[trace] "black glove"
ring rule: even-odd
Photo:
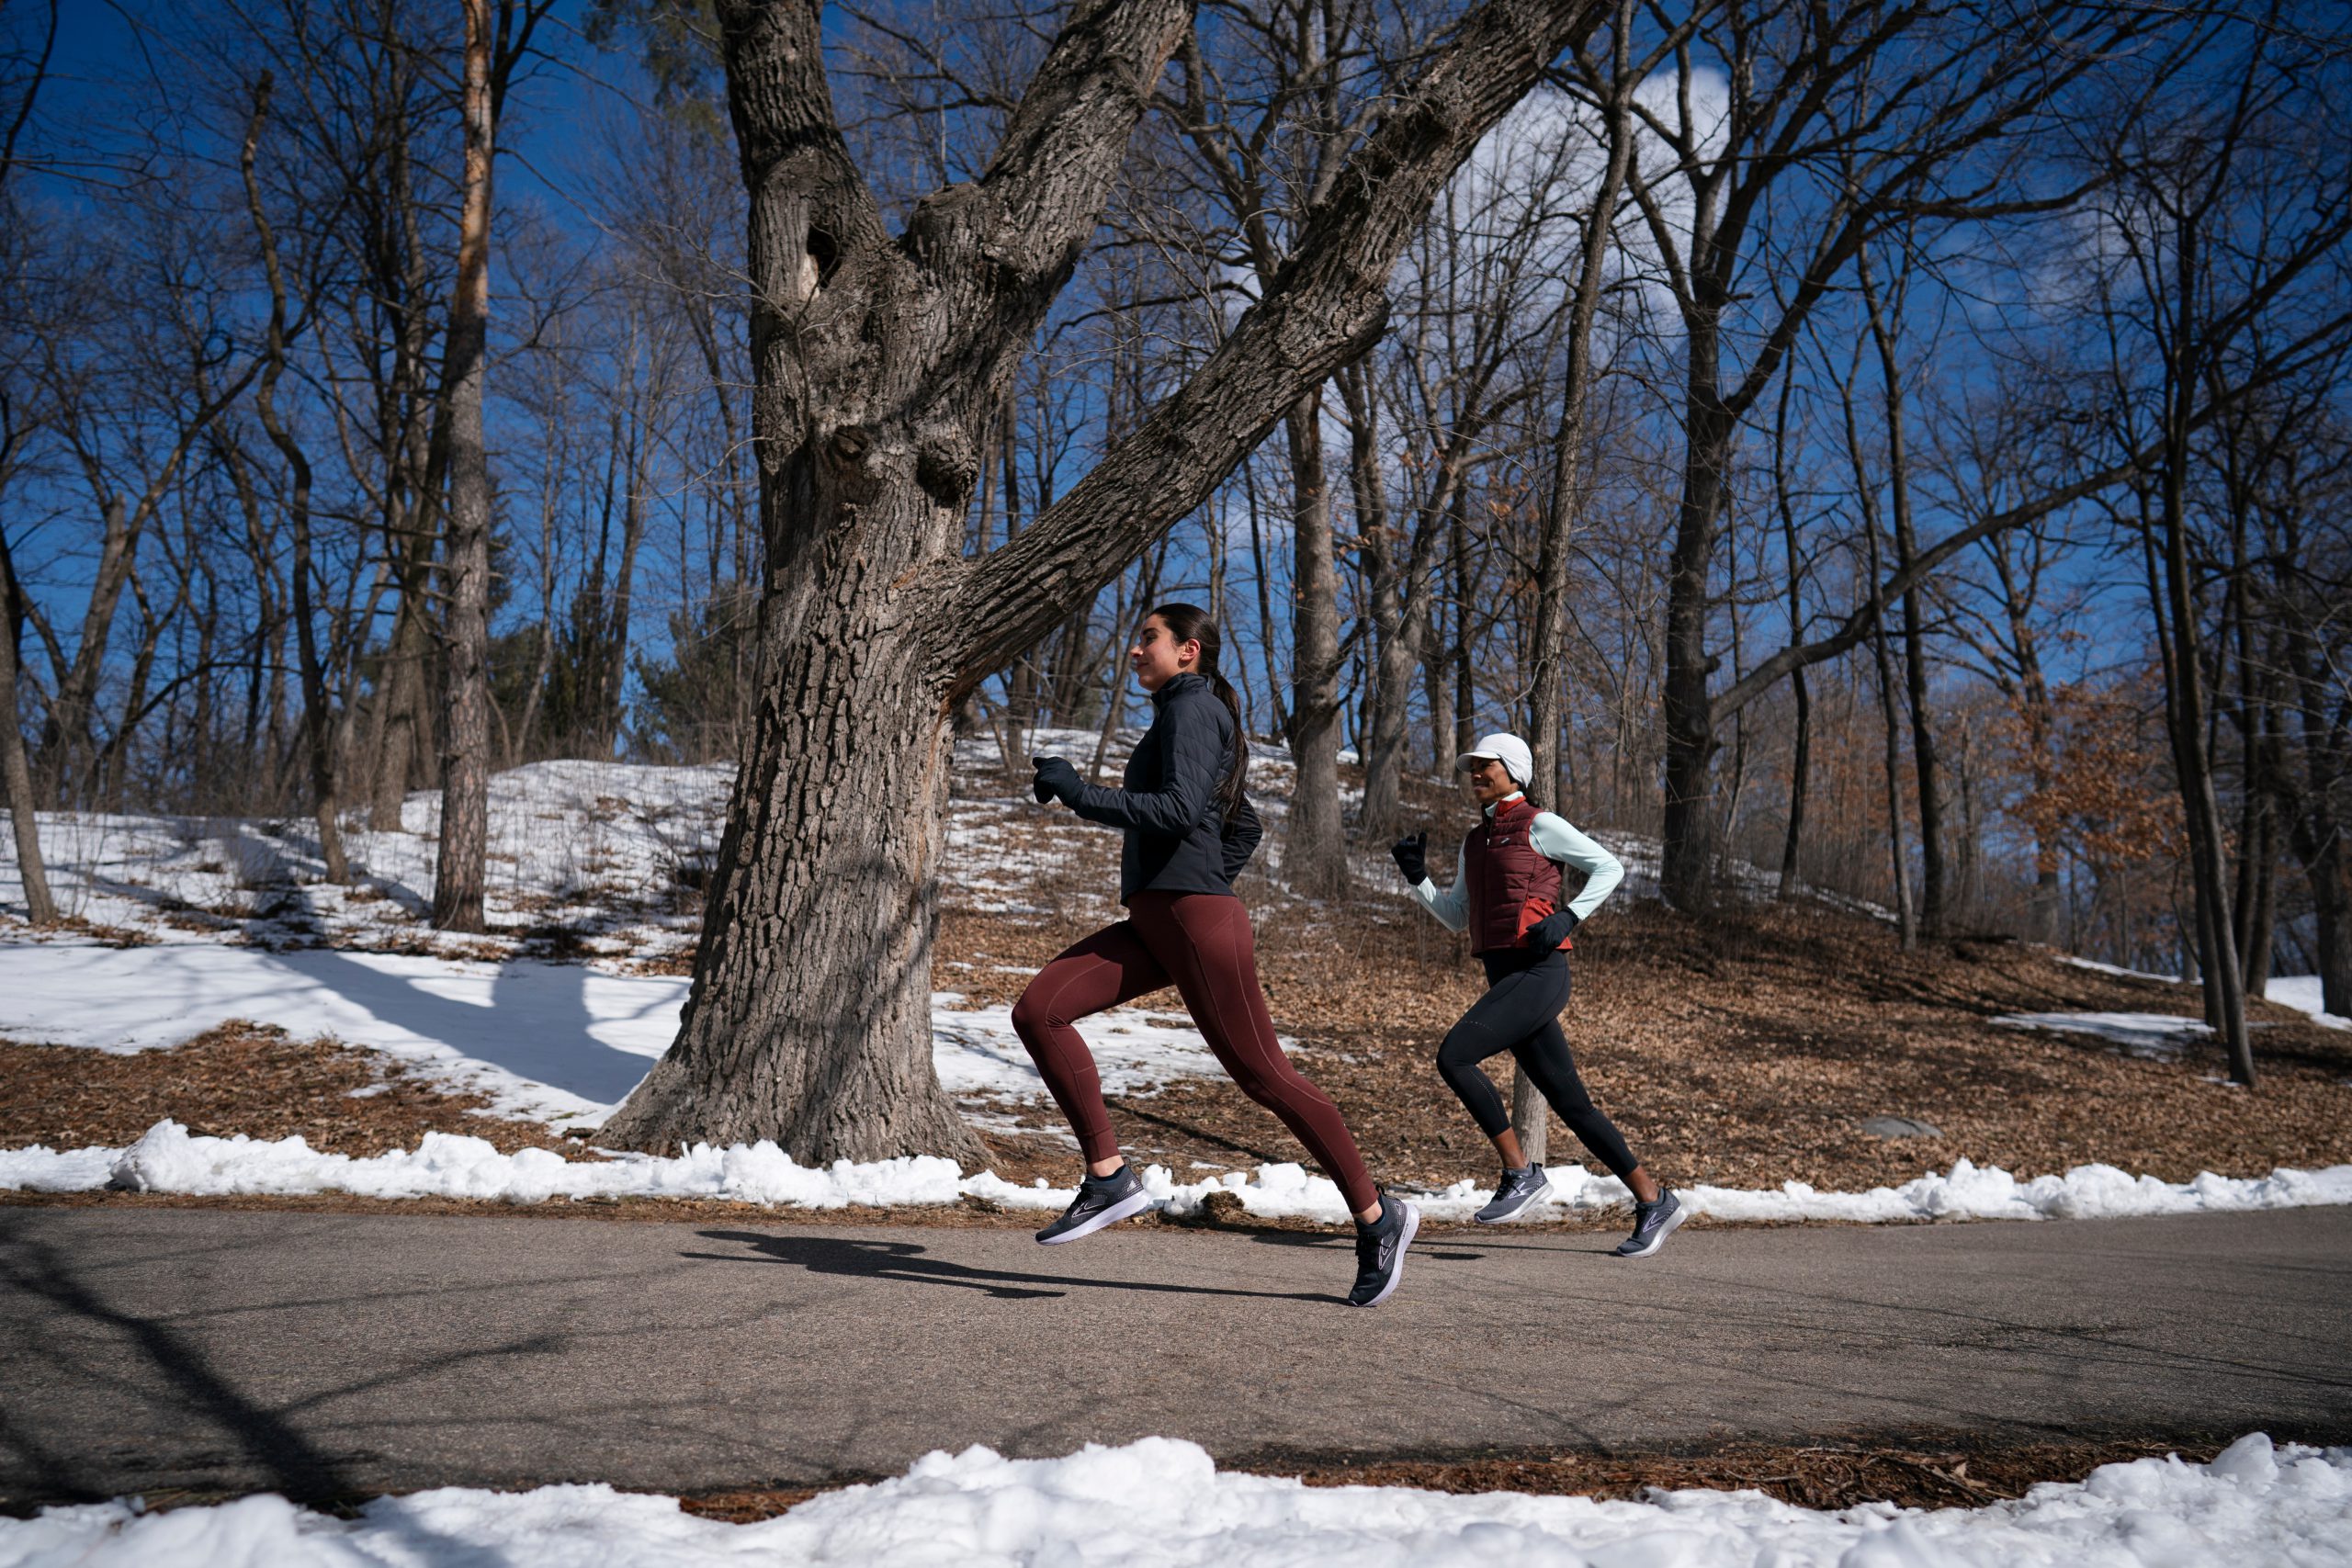
[[[1426,830],[1407,838],[1401,839],[1392,845],[1391,854],[1409,885],[1417,887],[1428,878],[1425,855],[1428,835]]]
[[[1066,759],[1057,756],[1032,757],[1037,773],[1032,784],[1035,800],[1041,803],[1057,800],[1067,802],[1073,798],[1082,787],[1082,781],[1073,765]]]
[[[1580,918],[1569,909],[1562,908],[1530,928],[1526,934],[1527,945],[1538,951],[1549,951],[1558,948],[1580,923]]]

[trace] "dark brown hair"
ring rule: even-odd
[[[1155,606],[1145,618],[1159,618],[1178,644],[1197,640],[1201,649],[1195,671],[1205,678],[1233,716],[1236,737],[1232,758],[1218,794],[1221,814],[1228,821],[1241,809],[1246,784],[1248,739],[1237,694],[1217,667],[1222,642],[1220,630],[1205,611],[1189,603],[1172,602]]]

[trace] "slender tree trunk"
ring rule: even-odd
[[[1383,846],[1402,830],[1400,794],[1414,664],[1417,660],[1406,609],[1406,594],[1419,581],[1400,558],[1381,464],[1378,388],[1369,360],[1349,367],[1337,379],[1348,413],[1351,431],[1350,477],[1358,537],[1369,582],[1368,601],[1374,638],[1367,742],[1364,749],[1364,794],[1358,829],[1361,842]]]
[[[1295,767],[1295,789],[1283,842],[1283,878],[1295,891],[1314,898],[1344,895],[1350,882],[1340,795],[1337,756],[1342,713],[1338,695],[1339,644],[1336,557],[1321,428],[1321,391],[1319,387],[1294,406],[1284,419],[1294,491],[1293,682],[1288,739]]]
[[[1474,664],[1471,655],[1471,581],[1467,489],[1458,488],[1448,509],[1449,536],[1453,593],[1453,635],[1448,658],[1453,682],[1451,708],[1453,732],[1453,753],[1457,755],[1475,746],[1478,734]],[[1451,755],[1441,759],[1440,766],[1451,773]]]
[[[0,780],[5,780],[21,880],[25,891],[28,921],[37,927],[55,924],[59,914],[48,886],[38,832],[35,791],[18,714],[18,641],[23,615],[17,597],[17,578],[4,536],[0,537]]]
[[[1922,626],[1924,592],[1916,586],[1903,595],[1902,609],[1908,704],[1919,818],[1921,855],[1919,930],[1928,939],[1940,938],[1946,927],[1947,879],[1942,825],[1942,788],[1930,706],[1928,667]],[[1897,360],[1897,336],[1878,292],[1867,245],[1857,254],[1856,264],[1882,372],[1888,445],[1888,478],[1897,569],[1909,571],[1918,551],[1913,518],[1904,388]]]
[[[1631,66],[1633,0],[1617,0],[1612,23],[1613,56],[1610,96],[1605,108],[1607,160],[1600,186],[1582,220],[1579,266],[1566,333],[1560,412],[1552,438],[1550,486],[1539,532],[1529,723],[1536,785],[1554,810],[1565,807],[1566,784],[1560,741],[1566,709],[1566,605],[1569,547],[1582,492],[1580,466],[1593,369],[1593,335],[1619,208],[1632,151],[1631,95],[1635,85]]]
[[[258,237],[272,303],[266,335],[266,365],[256,386],[256,409],[267,435],[288,465],[288,487],[286,513],[292,542],[291,602],[304,705],[301,731],[311,786],[311,803],[327,882],[348,885],[350,875],[340,834],[334,748],[334,731],[316,632],[311,593],[311,501],[313,475],[306,452],[277,412],[274,392],[286,369],[287,294],[274,229],[267,219],[255,170],[260,130],[266,116],[273,78],[266,71],[256,86],[254,108],[243,150],[242,167],[250,216]]]
[[[1686,458],[1674,540],[1668,558],[1665,641],[1666,669],[1662,691],[1665,744],[1661,890],[1676,908],[1694,912],[1707,902],[1714,844],[1711,772],[1716,745],[1709,680],[1722,660],[1706,650],[1706,629],[1713,603],[1710,581],[1723,490],[1736,422],[1722,406],[1717,388],[1717,311],[1695,313],[1686,339]]]
[[[2256,1079],[2246,1028],[2242,975],[2227,907],[2227,880],[2220,816],[2207,746],[2202,650],[2189,550],[2186,488],[2198,370],[2189,360],[2199,340],[2193,284],[2198,274],[2195,223],[2180,222],[2173,238],[2177,264],[2174,356],[2165,368],[2165,454],[2159,489],[2163,610],[2168,620],[2166,669],[2174,759],[2185,806],[2207,1010],[2224,1044],[2231,1080],[2252,1088]]]
[[[1788,820],[1776,897],[1782,902],[1793,899],[1801,887],[1800,864],[1810,771],[1811,699],[1803,665],[1790,672],[1794,710]],[[1776,412],[1773,471],[1776,505],[1781,524],[1787,568],[1791,642],[1801,643],[1805,624],[1802,596],[1803,570],[1792,494],[1787,477],[1788,418],[1793,377],[1783,378]]]
[[[1901,950],[1913,951],[1917,943],[1917,930],[1903,831],[1904,812],[1900,784],[1900,726],[1896,705],[1894,668],[1883,604],[1871,632],[1884,734],[1885,795]],[[1880,517],[1873,488],[1864,457],[1854,400],[1853,381],[1858,378],[1860,348],[1858,344],[1852,372],[1840,388],[1846,438],[1867,547],[1868,570],[1874,588],[1881,582]]]
[[[1888,637],[1882,622],[1872,638],[1884,735],[1885,800],[1900,945],[1905,953],[1915,950],[1918,937],[1903,830],[1903,803],[1900,784],[1900,724],[1894,688],[1894,673]],[[1879,554],[1874,525],[1866,524],[1871,542],[1869,553],[1872,581],[1879,581]]]
[[[494,44],[491,0],[462,0],[465,14],[464,178],[457,281],[447,328],[449,400],[447,681],[441,776],[443,801],[432,919],[437,929],[468,932],[485,931],[489,734],[488,612],[492,510],[483,413],[494,126],[491,77]]]

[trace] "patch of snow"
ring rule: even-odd
[[[379,1198],[443,1197],[526,1203],[581,1198],[712,1198],[785,1207],[918,1207],[954,1204],[969,1196],[1015,1210],[1060,1210],[1075,1190],[1012,1184],[987,1170],[967,1177],[953,1160],[927,1156],[803,1168],[769,1141],[720,1148],[698,1144],[672,1157],[625,1153],[604,1162],[569,1162],[542,1148],[502,1154],[482,1138],[427,1133],[415,1149],[360,1157],[315,1151],[299,1135],[277,1141],[196,1134],[165,1119],[128,1148],[0,1150],[0,1188],[56,1191],[119,1188],[203,1196],[340,1193]],[[1793,1180],[1772,1191],[1694,1186],[1678,1191],[1693,1213],[1732,1221],[1895,1223],[1944,1219],[2021,1220],[2124,1217],[2352,1203],[2352,1165],[2238,1179],[2207,1173],[2179,1184],[2095,1164],[2027,1180],[1964,1160],[1895,1188],[1827,1193]],[[1184,1183],[1156,1164],[1144,1170],[1143,1182],[1158,1206],[1180,1216],[1197,1212],[1213,1195],[1231,1195],[1251,1215],[1346,1224],[1349,1209],[1332,1182],[1288,1161]],[[1594,1213],[1626,1204],[1631,1195],[1617,1179],[1566,1167],[1551,1172],[1552,1193],[1531,1212],[1536,1217]],[[1430,1219],[1464,1221],[1494,1195],[1467,1179],[1414,1200]]]
[[[2266,989],[2266,998],[2307,1014],[2323,1026],[2336,1029],[2352,1030],[2352,1018],[2324,1011],[2321,976],[2275,976],[2268,980]]]
[[[1989,1022],[2005,1027],[2086,1034],[2109,1041],[2128,1055],[2147,1058],[2168,1059],[2177,1057],[2189,1043],[2210,1037],[2211,1031],[2201,1020],[2151,1013],[2052,1012],[2007,1014],[1993,1018]]]
[[[2256,1432],[2202,1466],[2166,1457],[2103,1466],[2081,1483],[2040,1483],[2023,1498],[1971,1509],[1915,1510],[1880,1502],[1832,1512],[1783,1504],[1755,1491],[1659,1490],[1636,1502],[1497,1493],[1455,1495],[1392,1487],[1309,1487],[1295,1480],[1222,1472],[1196,1444],[1160,1437],[1044,1460],[1007,1459],[982,1446],[922,1457],[902,1476],[823,1494],[775,1518],[740,1526],[687,1515],[673,1498],[578,1483],[513,1493],[451,1487],[373,1501],[350,1520],[300,1509],[274,1495],[148,1514],[133,1500],[51,1508],[31,1520],[0,1520],[0,1563],[9,1568],[265,1562],[292,1568],[449,1568],[493,1562],[506,1568],[569,1568],[589,1562],[707,1568],[748,1561],[882,1568],[1088,1563],[1091,1568],[1255,1568],[1340,1561],[1368,1568],[1483,1568],[1510,1562],[1693,1568],[1720,1563],[1770,1563],[1776,1568],[1973,1568],[2023,1563],[2293,1562],[2313,1568],[2352,1562],[2352,1450],[2278,1445]]]
[[[2140,971],[2072,954],[2053,954],[2060,964],[2116,976],[2178,984],[2180,976]]]
[[[2322,978],[2315,975],[2268,977],[2263,998],[2304,1013],[2323,1027],[2352,1031],[2352,1019],[2324,1011]],[[2180,976],[2140,971],[2070,954],[2056,954],[2057,963],[2115,976],[2178,984],[2183,983]]]

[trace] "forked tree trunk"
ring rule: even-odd
[[[685,1141],[774,1138],[798,1159],[978,1153],[932,1070],[929,995],[952,709],[964,692],[1046,632],[1202,501],[1284,413],[1377,335],[1392,263],[1444,179],[1589,18],[1592,5],[1487,0],[1427,62],[1301,225],[1289,265],[1198,371],[1017,539],[975,562],[963,558],[965,519],[987,430],[1029,342],[1100,219],[1131,133],[1190,17],[1184,0],[1080,4],[1039,67],[985,174],[925,197],[896,237],[846,151],[833,118],[814,6],[723,0],[717,9],[750,211],[754,429],[766,543],[759,708],[737,779],[679,1040],[602,1132],[607,1144],[665,1150]]]

